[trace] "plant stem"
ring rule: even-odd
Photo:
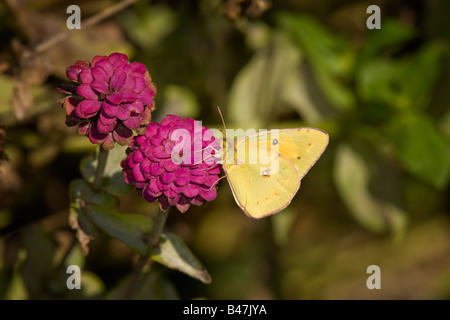
[[[98,191],[100,189],[107,160],[109,152],[109,150],[105,150],[102,146],[99,146],[99,150],[97,166],[94,180],[93,184],[94,190]]]
[[[161,210],[158,211],[158,214],[155,221],[152,231],[146,240],[149,250],[153,249],[158,243],[166,222],[170,207],[165,212]]]
[[[164,228],[170,209],[170,207],[165,211],[159,210],[152,230],[148,237],[145,240],[148,245],[146,254],[140,256],[137,262],[131,279],[127,290],[124,296],[125,300],[131,299],[134,295],[136,290],[137,285],[142,274],[143,269],[147,263],[152,250],[158,245],[160,237]]]

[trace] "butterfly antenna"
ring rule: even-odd
[[[228,176],[226,175],[225,175],[221,177],[212,184],[212,186],[207,190],[209,191],[214,187],[215,187],[220,180]]]
[[[224,119],[219,106],[217,106],[218,111],[222,120],[223,126],[225,131],[226,131],[226,127]]]
[[[194,154],[200,152],[202,152],[206,150],[211,149],[217,153],[215,154],[210,154],[207,156],[202,158],[202,159],[192,165],[197,165],[202,163],[204,161],[212,157],[213,158],[219,161],[223,156],[223,151],[221,152],[217,149],[210,145],[208,145],[208,146],[200,150],[195,151],[193,152]]]

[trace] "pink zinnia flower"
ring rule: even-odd
[[[66,86],[60,90],[73,94],[63,100],[67,115],[65,123],[69,126],[79,125],[79,133],[87,136],[91,142],[102,145],[104,149],[112,149],[115,141],[121,145],[126,145],[130,143],[133,137],[133,129],[142,133],[146,125],[151,121],[151,111],[155,110],[154,101],[156,91],[147,68],[141,62],[129,62],[126,54],[114,53],[108,56],[95,56],[90,63],[83,61],[78,61],[67,69],[66,76],[77,84],[73,87]]]
[[[192,119],[169,115],[160,123],[152,122],[147,127],[146,133],[135,137],[129,147],[127,157],[120,162],[124,172],[126,182],[135,185],[142,193],[143,198],[148,202],[152,203],[158,200],[162,210],[166,210],[169,205],[176,206],[181,213],[187,211],[190,205],[201,205],[216,198],[217,194],[215,185],[219,179],[219,175],[222,167],[214,156],[220,145],[220,141],[207,133],[208,129]],[[180,132],[189,134],[187,138],[176,134]]]

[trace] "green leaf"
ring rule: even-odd
[[[443,46],[432,44],[425,47],[414,56],[406,62],[402,74],[398,76],[403,78],[404,86],[404,96],[408,98],[412,109],[422,110],[429,106],[433,97],[435,87],[443,68],[442,61]]]
[[[159,245],[154,251],[151,257],[154,261],[158,262],[169,268],[177,270],[186,274],[205,283],[211,283],[211,277],[205,268],[197,258],[193,254],[184,242],[177,236],[171,233],[165,233],[161,235]]]
[[[69,194],[71,203],[74,203],[80,200],[85,203],[89,203],[101,205],[112,206],[117,203],[117,198],[109,193],[104,191],[95,191],[89,183],[82,179],[76,179],[70,182],[69,189]]]
[[[438,46],[431,45],[426,47],[413,56],[402,59],[396,59],[380,58],[367,63],[361,67],[357,75],[357,88],[362,100],[376,108],[381,104],[385,104],[398,109],[409,109],[422,110],[428,106],[432,98],[434,88],[441,70],[441,59],[442,49]]]
[[[26,228],[23,232],[24,244],[26,251],[26,258],[22,270],[23,280],[31,299],[39,297],[43,297],[47,296],[49,288],[47,284],[56,274],[56,269],[54,263],[53,263],[56,250],[56,245],[52,240],[49,234],[47,233],[41,228],[35,225]]]
[[[145,236],[151,232],[153,225],[153,220],[148,217],[138,214],[126,213],[122,213],[110,208],[93,204],[87,204],[87,212],[88,216],[95,225],[106,233],[127,245],[132,249],[143,255],[147,254],[148,245],[145,240]]]
[[[373,165],[380,162],[375,160],[373,155],[364,157],[353,148],[346,144],[340,144],[337,149],[334,172],[334,180],[338,192],[353,216],[361,225],[374,232],[380,233],[388,231],[396,238],[402,237],[406,226],[406,213],[397,205],[393,199],[389,199],[391,189],[395,182],[393,179],[393,174],[387,171],[387,167],[377,168]]]
[[[292,36],[296,43],[302,50],[313,67],[315,79],[319,86],[326,96],[330,104],[340,110],[348,110],[353,108],[355,104],[355,98],[345,79],[349,80],[352,74],[354,55],[350,48],[347,39],[337,36],[317,21],[309,16],[290,13],[292,12],[283,12],[278,14],[277,19],[278,24],[285,28]]]
[[[450,143],[438,130],[430,118],[425,114],[406,114],[393,118],[389,126],[389,135],[394,145],[398,159],[407,171],[422,180],[432,185],[437,188],[442,189],[447,185],[450,175]]]
[[[76,231],[76,235],[85,255],[88,254],[89,250],[88,245],[92,237],[98,235],[98,231],[95,225],[93,225],[86,212],[86,206],[88,203],[100,205],[111,206],[115,205],[118,199],[109,193],[102,190],[98,191],[94,191],[91,185],[83,179],[74,179],[69,186],[69,195],[71,203],[70,206],[69,223],[72,228]]]
[[[258,128],[265,125],[269,120],[273,118],[273,113],[280,94],[280,89],[284,87],[285,73],[296,67],[293,65],[295,57],[292,57],[293,50],[286,47],[286,40],[278,36],[272,38],[271,42],[266,46],[257,51],[250,61],[242,68],[236,76],[230,89],[227,111],[227,116],[234,126],[244,128]]]
[[[116,145],[113,149],[109,150],[107,161],[103,176],[102,187],[107,191],[114,194],[126,194],[132,189],[132,185],[126,183],[122,169],[120,165],[121,160],[125,158],[127,146],[122,146]],[[86,181],[93,182],[97,166],[98,156],[98,147],[95,156],[91,154],[83,159],[80,166],[81,173]]]
[[[357,56],[357,63],[356,61],[357,68],[372,60],[376,59],[383,51],[383,50],[395,48],[397,46],[402,45],[407,41],[412,39],[416,34],[415,30],[410,26],[393,19],[383,19],[383,24],[381,29],[371,31]]]

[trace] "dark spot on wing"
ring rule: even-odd
[[[297,159],[300,160],[301,158],[301,156],[297,156]]]

